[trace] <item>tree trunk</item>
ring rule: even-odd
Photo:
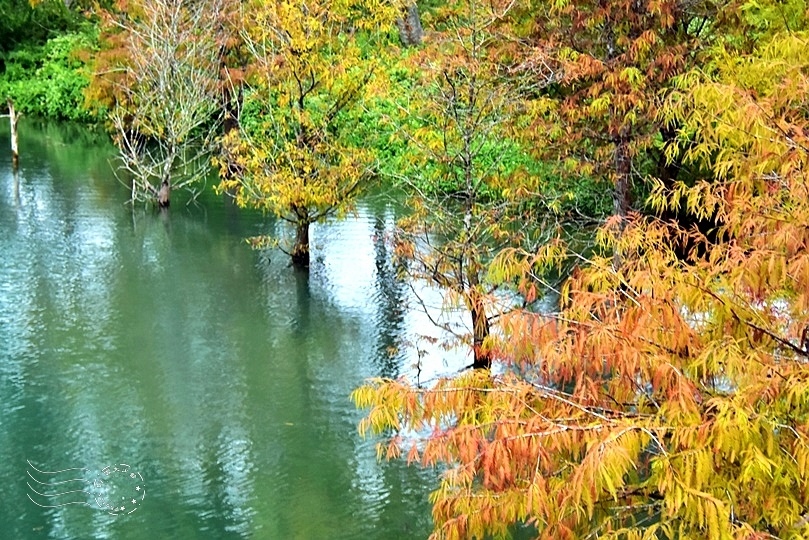
[[[303,269],[309,267],[310,261],[309,238],[309,221],[299,221],[296,226],[296,236],[294,245],[291,254],[292,262],[295,267]]]
[[[473,331],[473,352],[474,356],[472,369],[489,369],[491,366],[491,356],[488,351],[484,351],[483,346],[484,340],[488,337],[490,328],[488,318],[485,311],[485,307],[482,301],[477,295],[477,291],[472,291],[472,296],[469,300]]]
[[[465,293],[465,300],[468,308],[471,314],[473,339],[473,369],[489,369],[491,366],[491,356],[483,347],[485,339],[489,336],[490,327],[485,305],[483,298],[478,288],[480,283],[479,276],[479,267],[475,259],[471,258],[467,263],[466,272],[466,276],[468,289]]]
[[[243,96],[242,84],[238,82],[238,88],[236,89],[225,86],[223,89],[223,108],[224,116],[222,124],[223,130],[223,135],[226,137],[233,132],[239,129],[241,105]],[[225,179],[229,180],[240,177],[242,172],[241,168],[236,162],[231,155],[223,155],[226,162]],[[235,196],[235,190],[230,194]]]
[[[614,194],[614,214],[622,218],[622,225],[628,214],[631,204],[631,159],[629,155],[629,141],[627,136],[622,135],[617,138],[614,154],[616,173],[616,182]]]
[[[399,32],[400,40],[405,47],[415,46],[421,43],[423,35],[423,29],[420,21],[420,17],[416,1],[412,0],[403,10],[401,16],[396,22]]]
[[[242,96],[242,88],[241,85],[235,91],[235,97],[233,89],[227,87],[223,89],[223,108],[224,116],[222,125],[224,135],[227,135],[239,127],[241,102]]]
[[[622,135],[617,138],[614,153],[616,176],[616,182],[614,192],[614,207],[613,211],[614,215],[619,217],[618,232],[618,237],[622,234],[626,226],[626,221],[631,205],[631,158],[629,154],[629,137]],[[617,270],[622,265],[622,255],[619,249],[616,249],[613,258],[613,267]]]
[[[165,179],[164,179],[158,192],[157,197],[158,206],[161,208],[165,208],[169,207],[170,203],[170,191],[171,191],[169,182]]]
[[[12,168],[16,171],[19,165],[18,138],[17,131],[17,124],[19,117],[16,115],[12,100],[8,99],[7,104],[9,113],[8,114],[10,122],[11,149],[12,153]]]
[[[658,157],[656,167],[657,171],[656,175],[658,179],[662,181],[664,185],[667,189],[671,189],[677,179],[680,170],[682,166],[682,161],[679,155],[673,162],[669,163],[663,150],[661,150]],[[664,126],[659,130],[663,141],[663,149],[674,142],[676,137],[677,131],[674,127]],[[674,214],[679,213],[675,209]]]
[[[171,181],[172,169],[177,157],[177,146],[173,141],[168,144],[168,152],[163,166],[162,177],[162,182],[157,194],[157,203],[160,208],[167,208],[170,204]]]

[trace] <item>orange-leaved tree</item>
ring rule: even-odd
[[[657,183],[648,202],[660,211],[680,206],[692,215],[714,219],[719,229],[712,237],[654,217],[627,214],[622,231],[608,223],[597,234],[604,256],[594,256],[567,280],[557,314],[513,313],[503,322],[504,336],[493,352],[506,366],[498,375],[479,370],[441,381],[430,389],[412,387],[406,381],[374,380],[353,393],[357,405],[370,409],[360,431],[394,434],[379,452],[392,458],[405,452],[409,461],[448,466],[432,498],[436,538],[504,537],[515,523],[532,526],[539,538],[737,539],[802,538],[809,534],[809,206],[809,120],[805,111],[809,85],[809,33],[795,27],[771,34],[747,55],[718,48],[709,67],[682,76],[664,108],[661,121],[676,127],[676,138],[667,152],[712,171],[710,180],[685,183]],[[491,280],[506,279],[559,263],[559,251],[544,250],[521,264],[505,256],[491,265]],[[686,259],[673,250],[674,240],[695,247]],[[611,251],[620,249],[623,264],[614,266]]]
[[[649,174],[676,176],[677,167],[666,167],[658,150],[660,142],[671,138],[670,131],[662,128],[657,115],[662,96],[671,85],[672,78],[694,66],[706,45],[714,40],[718,34],[717,4],[716,0],[627,0],[611,1],[595,0],[534,3],[525,15],[534,50],[525,57],[521,68],[543,80],[553,74],[557,82],[547,91],[538,93],[532,105],[535,121],[525,136],[536,143],[537,153],[541,158],[561,161],[574,176],[582,175],[606,179],[614,185],[613,214],[625,217],[633,208],[633,186]]]
[[[344,142],[353,125],[351,113],[357,110],[373,82],[378,51],[373,48],[385,37],[382,32],[393,24],[398,12],[394,6],[371,0],[351,0],[344,2],[317,1],[300,4],[270,0],[253,0],[245,5],[243,19],[245,40],[251,55],[252,77],[248,76],[245,110],[240,130],[231,132],[223,142],[230,163],[235,164],[240,174],[222,178],[221,188],[235,192],[238,205],[266,209],[295,227],[295,239],[288,251],[294,265],[307,268],[310,260],[310,225],[347,212],[362,188],[373,178],[375,158],[371,150]]]

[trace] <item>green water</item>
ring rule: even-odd
[[[128,189],[117,182],[108,162],[113,152],[104,138],[81,128],[38,124],[24,119],[20,125],[21,168],[17,176],[11,172],[7,126],[0,126],[0,539],[56,538],[185,538],[352,539],[425,538],[431,530],[429,496],[438,473],[375,460],[375,441],[360,439],[355,426],[361,415],[349,400],[349,393],[368,376],[395,376],[410,370],[415,353],[405,351],[424,321],[405,309],[409,288],[395,280],[383,239],[396,217],[396,206],[382,196],[365,198],[356,216],[342,223],[319,226],[314,232],[314,265],[309,277],[293,271],[282,254],[251,251],[242,238],[276,229],[271,218],[237,209],[213,193],[186,207],[178,199],[168,213],[125,205]],[[145,496],[117,516],[99,506],[96,492],[86,487],[114,464],[126,464],[141,475]],[[107,494],[129,489],[122,477],[107,477]],[[77,493],[61,494],[56,482],[63,486],[84,485]]]

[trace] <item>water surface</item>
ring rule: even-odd
[[[126,205],[128,190],[116,180],[109,164],[113,152],[103,136],[78,127],[39,124],[23,119],[20,124],[21,169],[16,175],[11,172],[7,126],[0,126],[0,487],[0,537],[18,539],[53,538],[205,538],[354,539],[425,538],[431,530],[429,496],[438,473],[376,460],[373,440],[362,440],[355,429],[361,415],[348,400],[350,392],[367,377],[410,373],[417,354],[406,346],[430,331],[421,315],[406,310],[409,288],[396,280],[384,240],[397,217],[397,205],[383,196],[367,197],[350,220],[315,228],[314,266],[309,276],[293,271],[279,252],[253,252],[242,239],[278,228],[271,218],[238,209],[211,193],[187,207],[178,200],[168,213]],[[105,479],[104,467],[125,463],[142,476],[146,494],[131,513],[99,510],[96,499],[85,494],[63,495],[38,481]],[[466,358],[429,355],[422,377],[459,368]],[[33,471],[26,460],[45,472],[73,467],[86,469],[49,476]]]

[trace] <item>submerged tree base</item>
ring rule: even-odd
[[[307,251],[294,253],[291,256],[291,263],[295,268],[300,269],[308,269],[310,266],[310,255],[308,249]]]
[[[168,182],[164,180],[157,194],[157,203],[160,208],[166,208],[170,206],[170,186]]]
[[[299,222],[296,227],[296,234],[294,246],[290,254],[292,265],[300,269],[309,268],[310,262],[309,228],[311,223],[305,222]]]

